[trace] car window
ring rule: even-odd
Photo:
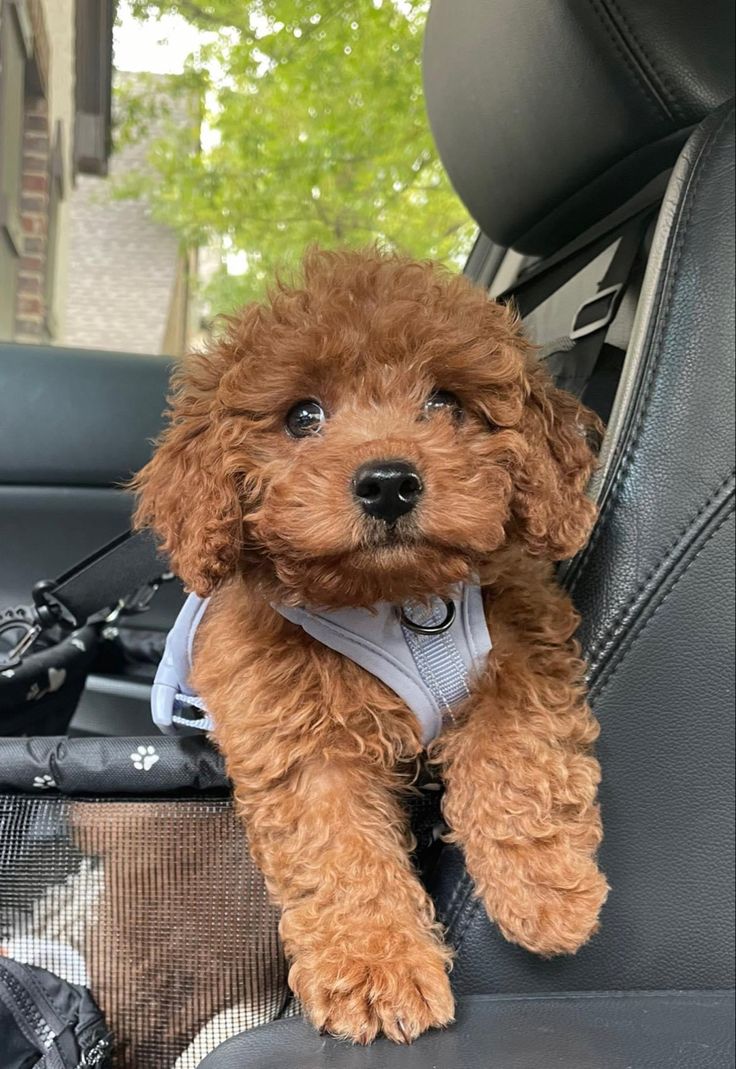
[[[363,246],[373,242],[461,267],[476,231],[442,171],[425,116],[420,61],[427,0],[249,0],[220,0],[216,3],[133,0],[0,0],[0,341],[139,353],[179,354],[212,331],[216,314],[260,296],[277,273],[292,270],[309,244]]]

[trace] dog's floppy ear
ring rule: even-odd
[[[529,390],[521,427],[529,452],[517,477],[512,509],[518,532],[532,554],[562,561],[573,556],[586,542],[596,518],[596,506],[586,495],[586,488],[596,463],[590,443],[603,430],[597,416],[578,402],[573,395],[555,388],[547,372],[534,356],[529,356],[527,369]]]
[[[153,527],[170,559],[172,568],[190,591],[206,597],[235,569],[241,551],[243,521],[237,474],[229,471],[218,429],[220,422],[217,397],[218,385],[232,357],[224,344],[190,356],[173,375],[168,426],[159,437],[152,460],[132,479],[131,487],[138,495],[138,505],[134,519],[135,527]]]

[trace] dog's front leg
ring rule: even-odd
[[[393,789],[390,772],[365,761],[337,758],[311,761],[295,766],[285,778],[264,791],[253,792],[253,781],[238,783],[236,766],[232,768],[237,796],[243,807],[252,850],[282,911],[281,934],[291,964],[289,982],[316,1027],[361,1043],[369,1043],[381,1031],[397,1042],[409,1042],[430,1027],[446,1025],[453,1017],[453,1002],[447,975],[450,954],[442,943],[430,901],[413,870],[409,855],[406,817]]]
[[[575,677],[581,666],[569,649],[521,649],[517,642],[515,651],[501,654],[501,667],[484,678],[467,721],[440,741],[446,786],[445,813],[455,841],[462,846],[469,872],[489,914],[507,939],[544,956],[575,952],[597,928],[599,912],[607,894],[607,882],[596,866],[595,856],[602,834],[596,795],[600,769],[589,748],[599,732]]]

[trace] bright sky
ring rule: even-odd
[[[114,36],[114,65],[120,71],[144,71],[154,73],[181,73],[187,57],[203,39],[203,35],[178,15],[169,15],[159,20],[143,23],[132,17],[128,0],[120,0]],[[393,0],[400,10],[410,11],[404,0]],[[375,7],[380,7],[385,0],[372,0]]]
[[[155,22],[142,23],[132,18],[127,0],[121,0],[118,9],[118,21],[114,34],[114,62],[117,69],[124,71],[143,71],[155,73],[181,73],[187,57],[197,46],[201,38],[200,33],[179,16],[169,15]]]

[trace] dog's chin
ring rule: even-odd
[[[274,560],[276,579],[280,589],[278,599],[286,603],[307,605],[314,608],[370,607],[381,602],[397,603],[434,594],[449,595],[457,584],[471,579],[475,570],[472,558],[464,552],[417,542],[412,543],[387,540],[383,543],[356,548],[337,556],[298,561]]]

